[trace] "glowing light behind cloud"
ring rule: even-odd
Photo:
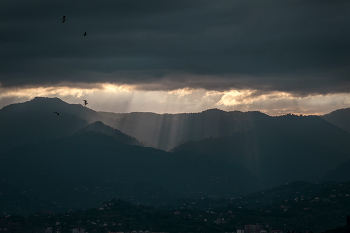
[[[65,84],[61,86],[13,88],[4,88],[0,87],[0,107],[13,103],[25,101],[29,100],[37,96],[58,97],[69,103],[82,103],[82,99],[88,99],[90,108],[99,111],[122,112],[148,112],[165,113],[198,112],[212,108],[217,108],[228,111],[238,110],[241,111],[261,111],[270,115],[280,115],[288,113],[301,114],[324,114],[336,109],[350,107],[350,94],[345,93],[341,94],[315,95],[299,97],[286,92],[280,92],[276,91],[268,92],[263,92],[256,90],[248,90],[210,91],[202,89],[184,88],[171,91],[161,91],[163,90],[152,91],[140,90],[137,86],[129,85],[119,85],[108,83],[101,83],[90,85],[81,85],[77,87],[71,84]]]
[[[34,87],[30,88],[25,88],[17,89],[19,88],[7,90],[1,90],[0,98],[9,97],[19,97],[17,98],[25,97],[30,98],[48,96],[56,95],[64,97],[65,96],[75,96],[79,98],[84,95],[92,93],[98,89],[85,89],[79,88],[59,87]]]
[[[221,105],[232,106],[244,104],[253,104],[254,102],[266,100],[272,100],[286,98],[292,99],[294,98],[291,94],[283,92],[272,92],[265,94],[259,94],[257,90],[244,90],[240,91],[236,90],[230,90],[232,91],[224,92],[222,97],[221,100],[216,104]]]

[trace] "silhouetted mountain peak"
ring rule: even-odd
[[[252,111],[244,112],[236,110],[234,111],[225,111],[220,109],[214,108],[215,109],[210,109],[203,111],[200,113],[198,114],[207,115],[211,115],[215,116],[215,115],[219,116],[223,115],[224,116],[232,116],[242,118],[268,118],[272,117],[268,115],[259,111]]]
[[[226,113],[226,111],[220,109],[214,108],[212,109],[208,109],[201,112],[202,113]]]
[[[0,139],[4,143],[0,150],[5,150],[15,145],[19,145],[24,143],[28,143],[70,135],[88,124],[97,120],[101,120],[102,118],[97,112],[78,104],[70,104],[65,102],[58,98],[37,97],[33,99],[22,103],[12,104],[5,107],[0,110]]]
[[[340,128],[345,130],[350,133],[350,108],[346,108],[342,109],[339,109],[332,112],[328,114],[321,116],[323,119]]]
[[[33,99],[25,102],[13,104],[6,106],[1,110],[6,111],[36,111],[39,109],[46,109],[50,108],[51,109],[55,109],[58,111],[66,110],[64,109],[71,105],[67,103],[58,98],[38,97],[36,97]]]
[[[341,108],[343,109],[338,109],[329,113],[324,115],[324,116],[336,114],[350,114],[350,108]]]
[[[28,102],[41,101],[57,101],[67,103],[65,102],[59,98],[57,97],[35,97],[30,101]]]
[[[96,121],[88,125],[82,129],[77,132],[78,134],[91,131],[96,132],[102,133],[106,135],[111,136],[116,140],[122,143],[132,145],[144,146],[145,145],[135,138],[123,133],[119,130],[113,128],[104,124],[104,123],[100,121]]]
[[[104,123],[100,121],[96,121],[92,123],[88,126],[87,127],[91,126],[92,127],[107,127],[113,129],[113,128],[104,124]]]

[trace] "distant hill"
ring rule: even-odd
[[[217,109],[211,109],[198,113],[168,114],[144,113],[140,112],[118,114],[114,113],[99,112],[104,118],[104,123],[113,127],[144,142],[147,142],[162,150],[169,150],[176,146],[189,141],[195,141],[211,137],[228,136],[235,132],[245,131],[253,129],[256,119],[265,118],[270,117],[260,112],[238,112],[240,111],[227,112]]]
[[[104,124],[100,121],[95,121],[97,122],[92,123],[76,132],[78,133],[82,133],[90,131],[103,133],[103,134],[111,136],[119,142],[130,145],[134,145],[143,146],[145,145],[135,138],[125,134],[120,131],[113,128]]]
[[[0,177],[18,186],[21,190],[25,190],[40,199],[58,203],[63,206],[71,208],[87,208],[108,198],[115,197],[150,205],[165,205],[173,202],[182,197],[210,196],[215,197],[233,197],[254,191],[259,189],[259,180],[245,169],[239,166],[209,158],[204,158],[200,155],[186,152],[170,153],[151,148],[127,145],[116,141],[113,137],[94,132],[87,132],[77,135],[26,145],[19,146],[12,149],[0,156]]]
[[[350,108],[344,108],[346,109],[342,109],[336,110],[328,114],[323,115],[322,118],[333,124],[338,127],[343,129],[350,133]]]
[[[69,104],[57,98],[47,98],[37,97],[32,100],[24,103],[12,104],[0,109],[0,138],[1,144],[0,151],[5,150],[17,145],[51,139],[70,135],[94,121],[101,120],[101,116],[96,112],[78,104]],[[56,116],[55,112],[59,112],[59,116]]]
[[[194,142],[195,141],[185,143],[171,150],[172,151],[188,151],[205,154],[208,156],[242,165],[248,169],[262,180],[265,188],[271,187],[288,182],[297,180],[310,181],[316,181],[322,178],[329,170],[334,168],[339,164],[349,159],[350,155],[349,150],[350,134],[336,127],[317,116],[298,116],[289,115],[278,117],[266,117],[255,120],[253,130],[242,132],[238,132],[226,137],[209,138]]]
[[[288,138],[297,136],[309,140],[327,142],[326,144],[336,142],[328,133],[335,134],[343,142],[350,144],[345,132],[341,132],[334,124],[327,121],[318,116],[301,116],[289,115],[274,117],[269,116],[260,112],[241,112],[237,111],[227,112],[216,109],[212,109],[197,113],[171,114],[140,113],[136,112],[132,113],[113,113],[99,112],[100,115],[104,117],[103,122],[143,142],[147,142],[163,150],[169,150],[184,143],[191,141],[198,141],[207,138],[226,137],[238,132],[262,130],[269,130],[273,128],[275,132],[279,131],[277,137]]]
[[[322,180],[328,181],[343,182],[350,181],[350,160],[347,161],[341,164],[334,169],[328,172]]]

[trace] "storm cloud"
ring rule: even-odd
[[[312,0],[263,1],[253,0],[221,0],[217,1],[201,0],[183,0],[171,1],[157,0],[75,1],[4,1],[0,2],[0,43],[1,52],[0,85],[4,88],[14,88],[26,86],[53,86],[67,83],[71,85],[108,83],[133,85],[140,90],[163,90],[168,91],[187,88],[221,91],[233,89],[252,89],[262,92],[278,91],[291,93],[296,96],[336,93],[348,93],[350,89],[350,1]],[[63,15],[68,19],[63,24],[60,20]],[[82,37],[86,30],[88,36]]]

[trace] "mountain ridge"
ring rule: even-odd
[[[338,127],[343,129],[350,133],[350,108],[344,108],[342,109],[338,109],[322,116],[321,117],[326,120]]]
[[[104,124],[100,121],[96,121],[79,130],[74,134],[78,134],[83,133],[89,131],[99,132],[109,136],[111,136],[116,139],[116,140],[125,144],[141,146],[145,146],[144,144],[135,138],[125,134],[118,130]]]
[[[169,153],[157,149],[125,144],[116,141],[113,137],[96,132],[85,132],[76,135],[25,145],[18,146],[1,154],[0,159],[0,173],[1,177],[27,191],[38,198],[59,203],[63,206],[74,208],[87,208],[92,203],[97,203],[109,196],[130,199],[146,204],[161,205],[174,202],[177,198],[189,196],[206,196],[210,195],[225,196],[233,196],[251,192],[259,188],[259,180],[247,170],[237,165],[225,163],[211,158],[202,158],[199,154],[185,152]]]

